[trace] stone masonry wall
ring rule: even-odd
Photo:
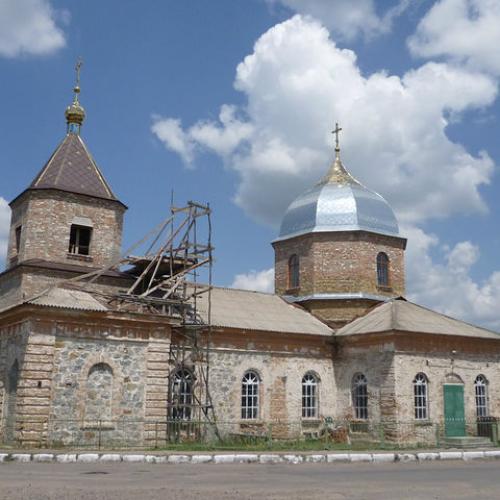
[[[120,257],[123,220],[125,208],[117,202],[52,190],[28,191],[14,203],[12,210],[10,234],[7,261],[9,266],[30,259],[40,259],[53,262],[72,263],[92,267],[103,267]],[[75,217],[91,219],[93,226],[90,255],[86,257],[68,254],[70,233],[70,229]],[[19,254],[16,250],[15,229],[22,224],[22,230]]]
[[[465,419],[472,422],[476,419],[474,380],[481,374],[485,376],[489,382],[488,390],[489,394],[489,409],[490,415],[500,417],[500,375],[498,367],[498,352],[493,351],[489,353],[467,353],[463,352],[453,355],[449,352],[409,353],[398,353],[396,361],[396,397],[399,402],[398,413],[400,419],[406,421],[414,421],[413,390],[413,381],[417,373],[423,373],[428,377],[429,403],[429,420],[442,421],[444,416],[443,384],[452,379],[451,374],[459,377],[464,382],[464,393]]]
[[[126,443],[137,444],[143,441],[143,423],[126,423],[131,420],[144,420],[147,342],[138,341],[73,338],[69,336],[58,335],[55,344],[55,366],[52,391],[52,403],[50,419],[50,437],[53,442],[64,444],[85,444],[112,443],[121,444]]]
[[[221,433],[238,435],[249,432],[259,435],[266,435],[269,431],[268,423],[272,423],[274,437],[296,437],[309,428],[317,430],[320,416],[336,416],[338,409],[335,404],[337,397],[331,359],[312,355],[305,352],[301,355],[275,351],[257,351],[250,349],[246,352],[216,349],[212,352],[210,362],[210,390]],[[255,420],[245,420],[241,418],[241,379],[248,370],[254,371],[260,376],[259,395],[259,418]],[[314,372],[319,378],[319,414],[317,419],[303,419],[301,411],[302,406],[302,377],[308,372]]]
[[[62,444],[75,446],[122,445],[147,445],[159,437],[154,435],[154,425],[147,424],[145,420],[164,419],[166,414],[168,367],[170,328],[162,323],[136,324],[132,320],[118,321],[93,320],[80,313],[66,313],[64,317],[51,319],[34,317],[0,328],[0,403],[1,415],[0,436],[3,441],[15,441],[22,445],[35,447]],[[17,359],[19,367],[19,379],[15,405],[5,403],[13,399],[6,393],[8,372]],[[16,415],[9,419],[4,410],[8,407]]]
[[[2,424],[3,436],[9,435],[7,441],[14,439],[25,445],[38,445],[47,437],[47,424],[50,405],[50,392],[53,362],[53,336],[42,331],[33,334],[33,321],[27,320],[12,325],[3,327],[0,331],[4,364],[3,373],[4,388],[10,367],[17,361],[19,368],[19,375],[16,396],[16,405],[10,409],[15,411],[15,416],[4,415]]]

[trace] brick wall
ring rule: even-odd
[[[405,295],[405,272],[404,259],[405,239],[386,236],[361,231],[347,232],[313,233],[274,243],[275,255],[275,293],[282,295],[305,296],[313,294],[338,293],[336,294],[359,293],[391,297]],[[364,313],[373,303],[368,301],[339,300],[325,300],[304,304],[307,309],[332,324],[343,324]],[[390,260],[389,275],[389,287],[380,287],[377,283],[377,255],[381,252],[386,253]],[[288,277],[288,262],[292,254],[298,254],[300,262],[300,288],[289,290]]]
[[[124,208],[120,203],[91,197],[52,190],[27,191],[12,207],[11,225],[7,259],[8,267],[29,259],[40,259],[48,261],[76,264],[91,267],[103,267],[120,257]],[[90,252],[90,256],[86,258],[68,254],[70,233],[70,227],[77,218],[91,219],[93,229]],[[16,250],[16,228],[22,224],[22,229],[19,253]]]

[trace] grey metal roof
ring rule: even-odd
[[[68,133],[56,149],[49,160],[29,186],[28,190],[47,189],[56,189],[69,192],[118,201],[80,136],[75,133]]]
[[[213,326],[252,330],[331,336],[333,331],[325,324],[303,309],[288,303],[277,295],[251,291],[227,288],[221,288],[213,287],[211,294],[211,303],[212,307],[211,321]],[[202,294],[199,299],[198,306],[198,311],[201,317],[206,321],[207,317],[207,294]]]
[[[393,236],[399,236],[399,227],[393,211],[384,198],[377,193],[368,189],[351,176],[344,167],[337,151],[337,156],[326,177],[320,182],[294,200],[285,212],[277,241],[308,233],[317,232],[346,231],[361,230]]]
[[[93,295],[90,293],[78,290],[59,288],[51,288],[42,294],[28,301],[28,303],[41,306],[50,307],[89,311],[107,311],[108,308],[95,299]]]
[[[365,315],[340,328],[336,333],[337,337],[394,331],[459,336],[500,340],[500,334],[464,322],[439,313],[402,299],[394,299],[377,306]]]

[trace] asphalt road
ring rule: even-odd
[[[500,461],[458,462],[433,462],[418,464],[341,464],[262,465],[258,464],[216,465],[94,464],[74,464],[12,463],[0,465],[0,499],[22,500],[147,500],[156,499],[189,500],[198,498],[224,500],[233,499],[312,500],[367,499],[371,500],[424,499],[500,499]]]

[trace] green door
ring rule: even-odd
[[[464,390],[463,385],[457,385],[447,384],[443,386],[444,390],[444,405],[445,427],[445,433],[447,437],[454,437],[465,436],[464,396]]]

